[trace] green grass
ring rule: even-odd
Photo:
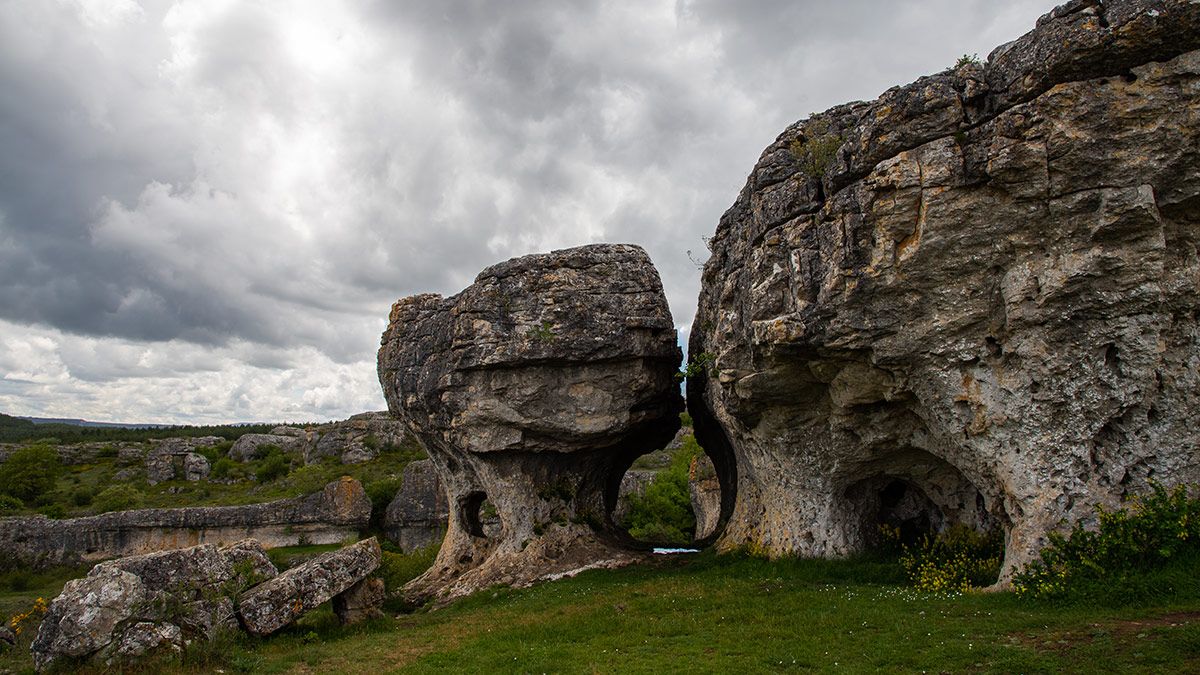
[[[1190,586],[1168,601],[1129,607],[1019,599],[1011,594],[928,595],[900,586],[903,574],[892,560],[865,558],[847,561],[769,560],[707,553],[610,571],[597,571],[528,589],[484,591],[438,611],[421,611],[354,627],[340,627],[326,606],[270,638],[239,638],[186,662],[153,665],[174,672],[358,672],[562,672],[566,673],[759,672],[826,670],[902,672],[1175,672],[1200,670],[1200,593]]]

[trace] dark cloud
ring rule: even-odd
[[[814,110],[878,92],[1023,33],[1051,2],[724,2],[598,3],[455,1],[267,4],[106,0],[48,3],[28,1],[0,4],[0,251],[0,320],[14,333],[10,346],[58,365],[44,372],[7,364],[0,405],[67,406],[82,382],[183,388],[176,405],[193,418],[283,411],[348,412],[377,398],[370,366],[391,301],[414,292],[455,293],[490,263],[516,255],[597,241],[642,243],[659,266],[677,322],[689,323],[700,278],[694,260],[764,145],[784,126]],[[131,393],[121,405],[142,406]],[[195,350],[220,354],[207,362]]]

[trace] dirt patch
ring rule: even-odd
[[[1077,646],[1088,644],[1099,638],[1108,637],[1120,643],[1148,637],[1152,630],[1184,626],[1200,620],[1200,611],[1181,611],[1134,619],[1117,619],[1091,623],[1082,628],[1044,633],[1024,633],[1010,635],[1009,642],[1031,647],[1040,651],[1065,652]]]

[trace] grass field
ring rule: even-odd
[[[440,610],[401,615],[354,627],[339,627],[326,607],[266,640],[243,638],[190,654],[183,662],[166,662],[147,667],[146,672],[231,672],[378,673],[382,672],[741,673],[819,670],[853,672],[1200,672],[1200,580],[1151,603],[1125,607],[1021,600],[1009,594],[926,595],[906,587],[894,561],[865,559],[846,561],[776,560],[707,554],[670,558],[623,570],[597,571],[524,590],[483,592]],[[10,655],[0,663],[17,669],[28,663],[28,656]]]

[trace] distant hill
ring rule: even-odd
[[[28,420],[34,424],[59,424],[75,426],[105,428],[145,429],[148,428],[169,428],[177,425],[137,423],[95,422],[83,419],[61,418],[48,418],[21,416],[18,419]]]

